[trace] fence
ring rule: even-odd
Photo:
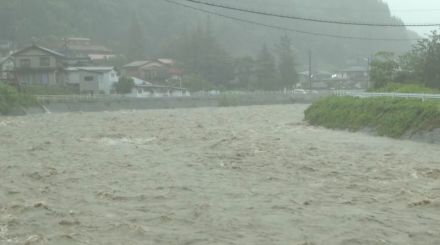
[[[113,99],[128,98],[122,95],[93,95],[87,94],[89,95],[36,95],[35,98],[40,102],[73,102],[92,101],[108,99]]]
[[[440,94],[432,94],[410,93],[377,93],[350,91],[335,91],[334,94],[338,96],[349,96],[361,98],[383,97],[404,98],[411,99],[409,98],[416,99],[420,99],[424,101],[427,100],[440,100]]]
[[[81,95],[77,94],[73,95],[37,95],[35,96],[38,101],[42,103],[73,102],[79,102],[98,101],[107,100],[130,99],[136,100],[137,99],[144,99],[165,98],[180,97],[203,98],[218,97],[226,95],[226,96],[249,97],[263,98],[268,97],[293,98],[315,98],[325,96],[332,94],[328,91],[319,91],[293,90],[283,90],[281,91],[204,91],[194,92],[189,96],[177,96],[161,95],[163,96],[156,95],[141,97],[130,95],[95,95],[87,94]]]
[[[41,102],[73,102],[94,101],[103,100],[126,99],[145,99],[152,98],[183,97],[188,97],[186,96],[178,96],[156,95],[141,97],[130,95],[127,96],[123,95],[97,95],[86,94],[82,95],[35,95],[36,99]],[[291,96],[294,93],[291,91],[257,91],[253,92],[237,91],[201,91],[190,94],[192,98],[202,97],[209,97],[225,95],[230,95],[247,96],[251,95],[254,96],[277,95]]]

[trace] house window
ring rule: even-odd
[[[20,59],[20,67],[22,67],[27,68],[31,66],[31,62],[30,59]]]
[[[50,66],[50,58],[48,57],[40,57],[40,66],[42,67],[46,67]]]
[[[86,81],[93,81],[94,79],[94,77],[92,76],[85,76],[84,79]]]

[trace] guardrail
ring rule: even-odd
[[[433,94],[411,93],[376,93],[364,92],[342,91],[336,91],[335,90],[334,95],[341,96],[349,96],[361,98],[382,97],[404,98],[411,99],[420,99],[424,101],[427,100],[440,100],[440,94]]]
[[[35,98],[40,102],[73,102],[90,101],[101,100],[105,99],[126,98],[125,96],[121,95],[36,95]]]
[[[50,102],[78,102],[103,100],[122,99],[146,99],[174,97],[183,97],[181,96],[168,96],[164,95],[160,96],[156,95],[142,97],[138,97],[133,95],[96,95],[86,94],[80,95],[74,94],[72,95],[37,95],[35,96],[38,101],[43,103]],[[300,96],[316,94],[308,91],[304,91],[303,93],[299,93],[292,90],[287,90],[283,91],[254,91],[250,92],[246,91],[205,91],[195,92],[190,95],[194,98],[201,97],[212,97],[226,95],[249,96],[270,96],[272,95],[285,96],[302,95]]]

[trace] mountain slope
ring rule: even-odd
[[[134,15],[138,16],[145,33],[147,53],[153,56],[159,55],[181,34],[209,21],[210,27],[225,48],[232,53],[238,55],[254,55],[264,42],[271,45],[284,33],[288,33],[293,39],[296,51],[301,60],[306,58],[307,51],[311,48],[318,62],[324,66],[333,65],[344,65],[348,61],[367,56],[378,50],[388,50],[399,52],[407,50],[411,45],[410,41],[395,42],[361,41],[320,37],[269,29],[264,27],[213,16],[171,4],[162,0],[131,0],[127,1],[111,0],[15,0],[0,0],[0,39],[15,40],[22,44],[29,43],[32,38],[47,40],[68,36],[89,36],[112,47],[121,53],[125,51],[130,39],[128,31]],[[294,0],[273,0],[269,3],[265,0],[209,0],[217,3],[251,9],[315,18],[343,20],[347,21],[368,22],[401,23],[401,21],[391,16],[388,6],[379,0],[336,0],[332,1],[310,0],[306,1]],[[247,14],[190,4],[205,9],[227,15],[303,31],[340,35],[375,38],[414,38],[415,34],[403,28],[390,28],[356,27],[304,22]],[[176,0],[187,4],[184,0]]]

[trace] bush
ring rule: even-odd
[[[36,103],[35,99],[31,96],[26,94],[22,94],[18,92],[15,88],[7,85],[1,82],[0,83],[0,114],[4,114],[3,115],[7,114],[12,110],[19,107],[26,107],[32,105]]]
[[[412,134],[421,131],[429,131],[436,128],[440,128],[440,103],[435,101],[425,102],[418,100],[391,98],[369,98],[363,99],[351,97],[328,97],[314,104],[305,111],[305,120],[312,124],[326,127],[332,129],[348,129],[354,131],[367,128],[376,130],[379,135],[398,138],[407,133]]]
[[[132,78],[122,77],[118,80],[120,81],[114,85],[114,87],[117,93],[122,94],[127,94],[131,93],[135,85],[134,81]]]

